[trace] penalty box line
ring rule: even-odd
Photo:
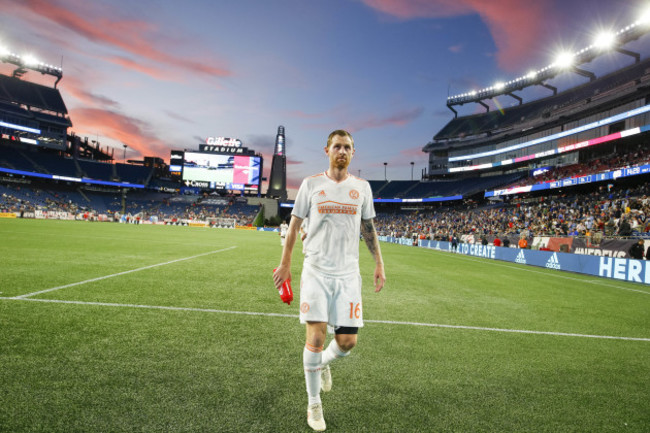
[[[13,297],[16,299],[25,299],[34,296],[62,289],[99,281],[106,279],[124,275],[161,266],[167,265],[200,257],[227,251],[237,248],[235,245],[230,247],[187,257],[173,260],[165,262],[146,266],[117,273],[94,278],[78,282],[68,284],[47,289]]]
[[[650,338],[599,335],[545,331],[525,330],[459,325],[436,324],[430,323],[381,320],[363,320],[367,323],[435,328],[452,329],[475,331],[543,335],[565,337],[634,341],[650,342]],[[224,310],[203,308],[145,305],[81,301],[65,300],[61,300],[15,297],[0,297],[0,300],[17,300],[37,302],[82,305],[127,308],[133,308],[174,311],[195,312],[224,314],[254,316],[291,318],[296,319],[300,316],[293,314],[270,313]]]

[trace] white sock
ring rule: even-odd
[[[322,347],[318,348],[307,343],[303,351],[303,362],[307,392],[309,401],[309,405],[317,403],[321,403],[320,393],[321,383],[321,375]]]
[[[344,357],[349,355],[350,351],[344,352],[338,345],[335,339],[332,339],[326,350],[322,354],[322,358],[321,365],[324,366],[336,359]]]

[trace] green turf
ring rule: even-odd
[[[56,221],[0,220],[0,341],[0,432],[293,432],[307,431],[302,355],[304,331],[297,321],[298,303],[283,305],[271,282],[271,270],[278,264],[281,253],[278,234],[234,230]],[[372,261],[362,245],[361,257],[366,325],[351,356],[332,365],[333,391],[322,396],[329,432],[650,432],[650,341],[605,339],[576,336],[503,332],[488,328],[650,339],[650,287],[410,247],[382,244],[388,280],[385,290],[376,295],[371,288]],[[297,299],[301,259],[299,246],[294,254],[294,288]],[[70,286],[21,299],[10,298],[66,285]],[[425,324],[479,327],[483,329],[432,327]],[[237,312],[267,313],[263,315],[233,314]]]

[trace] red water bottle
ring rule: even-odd
[[[281,300],[289,305],[293,299],[293,294],[292,289],[290,284],[290,280],[286,280],[280,289],[278,289]],[[274,274],[277,269],[276,267],[273,271],[274,272]]]

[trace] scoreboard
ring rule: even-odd
[[[180,177],[185,186],[214,190],[234,190],[257,194],[261,187],[261,181],[263,158],[247,148],[241,146],[241,141],[222,137],[209,137],[205,144],[201,144],[198,151],[192,151],[188,150],[182,151],[175,150],[171,152],[170,163],[170,171],[172,176]]]

